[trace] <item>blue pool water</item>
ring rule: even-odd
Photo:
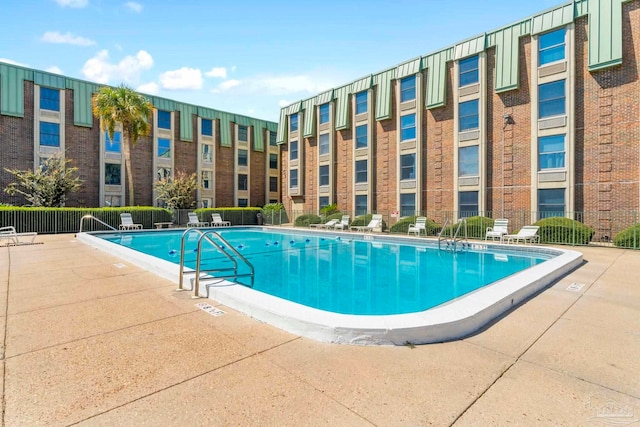
[[[382,315],[410,313],[423,311],[454,299],[496,281],[545,261],[551,255],[506,251],[468,250],[455,253],[440,250],[430,242],[416,240],[415,245],[404,241],[364,240],[363,236],[343,234],[339,236],[323,233],[276,232],[253,228],[215,229],[255,266],[255,290],[318,309],[338,313],[360,315]],[[184,230],[157,232],[138,232],[100,235],[104,239],[165,260],[179,264],[180,240]],[[203,241],[202,258],[202,269],[212,269],[230,266],[230,261],[209,244]],[[186,239],[186,267],[195,268],[198,232],[191,232]],[[238,281],[249,283],[247,278]]]

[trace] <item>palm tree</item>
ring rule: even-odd
[[[116,126],[119,122],[122,126],[122,147],[124,159],[130,207],[134,205],[134,190],[133,173],[131,165],[131,148],[135,146],[140,138],[149,134],[151,127],[150,123],[153,107],[147,98],[123,84],[116,88],[104,86],[93,97],[93,115],[100,120],[101,131],[108,131],[109,137],[113,140]]]

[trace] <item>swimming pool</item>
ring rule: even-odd
[[[217,301],[292,332],[331,342],[394,344],[432,342],[461,337],[479,328],[489,320],[546,286],[581,262],[581,255],[577,252],[552,249],[474,243],[460,252],[440,251],[433,240],[350,233],[335,233],[273,229],[257,227],[233,228],[218,231],[256,267],[254,290],[242,285],[211,287],[211,297]],[[125,251],[127,260],[138,259],[150,269],[176,279],[182,230],[154,231],[138,233],[97,233],[105,244],[117,244],[118,252]],[[230,262],[225,257],[203,244],[202,255],[204,268]],[[186,235],[186,266],[194,266],[198,233]],[[102,246],[92,238],[90,244]]]

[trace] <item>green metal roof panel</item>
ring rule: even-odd
[[[315,97],[316,103],[316,105],[321,105],[329,102],[333,100],[333,89],[330,90],[320,94]]]
[[[67,78],[65,84],[65,88],[73,90],[74,102],[74,125],[78,126],[89,127],[93,127],[93,119],[92,100],[93,94],[97,92],[100,86],[96,84],[78,80]]]
[[[377,121],[383,120],[391,118],[392,94],[392,89],[391,82],[395,77],[396,68],[379,73],[373,76],[373,84],[377,86],[376,106],[375,117]]]
[[[314,98],[310,98],[302,101],[302,109],[304,112],[303,137],[312,137],[315,133],[315,122],[316,124],[315,115],[315,101],[318,97]]]
[[[531,20],[527,20],[499,30],[487,35],[487,46],[496,46],[495,85],[495,92],[501,92],[519,88],[519,38],[524,35],[529,33],[530,25]]]
[[[66,78],[63,76],[42,71],[35,70],[33,74],[33,80],[35,84],[42,86],[54,88],[59,89],[66,89]]]
[[[193,142],[193,130],[192,115],[197,114],[198,111],[196,107],[192,105],[181,103],[177,103],[177,109],[180,113],[180,140],[185,141]]]
[[[286,107],[286,114],[289,115],[300,112],[302,103],[303,102],[299,101]]]
[[[175,106],[176,102],[172,100],[167,99],[155,96],[151,96],[150,100],[155,108],[159,110],[162,110],[172,112],[176,110]]]
[[[279,123],[268,121],[269,122],[265,122],[267,129],[268,130],[271,132],[277,132],[279,125]]]
[[[24,116],[24,80],[33,80],[33,71],[9,64],[0,63],[0,114],[4,115],[22,117]]]
[[[230,113],[217,111],[216,114],[216,118],[219,119],[220,131],[220,146],[230,147],[232,146],[231,133],[231,124],[234,119],[234,114]]]
[[[590,0],[588,8],[588,46],[588,69],[592,71],[608,67],[622,63],[622,3],[630,0]]]
[[[352,83],[351,92],[351,93],[355,93],[362,92],[362,91],[370,89],[372,84],[372,76],[370,75]]]
[[[214,109],[203,107],[198,107],[197,112],[198,116],[202,118],[212,120],[217,118],[216,112]]]
[[[476,37],[463,42],[456,45],[454,49],[454,59],[458,60],[466,57],[475,55],[485,50],[486,34],[483,34]]]
[[[589,0],[574,0],[574,18],[576,18],[584,16],[588,14],[588,8]]]
[[[234,117],[234,122],[239,125],[246,126],[251,126],[253,121],[253,119],[245,116],[236,114]]]
[[[424,63],[428,69],[427,76],[426,103],[426,108],[430,109],[446,105],[446,62],[452,60],[453,56],[453,48],[448,48],[429,55],[424,58]]]
[[[334,91],[336,111],[335,120],[335,129],[340,130],[349,128],[350,108],[349,96],[351,88],[351,85],[347,85],[337,89]]]
[[[572,2],[546,11],[532,17],[532,33],[533,35],[548,31],[555,28],[561,27],[573,22],[574,16],[574,6]]]
[[[422,57],[401,64],[396,67],[396,71],[395,78],[398,79],[415,74],[419,73],[422,69]]]
[[[287,107],[281,108],[280,117],[278,124],[276,139],[276,144],[284,144],[287,139],[287,113],[288,109]]]
[[[251,126],[253,126],[254,135],[253,146],[254,151],[264,152],[264,128],[266,127],[266,123],[264,121],[256,119],[251,119]]]

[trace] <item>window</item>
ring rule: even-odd
[[[202,204],[202,208],[208,208],[211,204],[211,200],[209,199],[202,199],[201,204]]]
[[[110,195],[105,195],[105,204],[106,206],[117,207],[121,206],[121,198],[120,196]]]
[[[471,176],[479,176],[479,146],[476,145],[474,146],[463,147],[459,148],[459,154],[458,165],[459,167],[458,174],[460,177]]]
[[[248,151],[243,149],[238,149],[238,166],[247,166],[248,164]]]
[[[290,160],[297,160],[298,158],[298,141],[292,141],[291,140],[289,150],[290,148]]]
[[[277,136],[276,132],[269,132],[269,145],[274,147],[278,145],[277,144],[276,140]]]
[[[41,121],[40,124],[40,146],[60,147],[60,137],[59,124]]]
[[[60,91],[56,89],[41,87],[40,90],[40,109],[55,111],[60,111]]]
[[[278,169],[278,155],[276,154],[270,154],[269,157],[269,165],[270,169]]]
[[[209,189],[211,188],[210,183],[211,185],[211,177],[212,173],[209,171],[203,171],[201,174],[201,181],[203,189]]]
[[[290,131],[293,132],[298,130],[298,114],[296,113],[297,114],[292,114],[289,119]]]
[[[245,142],[248,141],[248,127],[246,126],[239,125],[238,128],[238,140],[241,141]]]
[[[322,134],[320,135],[319,136],[319,153],[320,155],[324,155],[329,154],[330,148],[329,139],[329,134]]]
[[[368,146],[368,126],[369,125],[365,124],[364,125],[356,126],[356,149],[365,148]]]
[[[562,28],[557,30],[539,35],[539,66],[564,59],[565,57],[565,37],[566,29]]]
[[[321,124],[328,123],[329,121],[329,113],[330,109],[329,107],[329,103],[326,103],[319,106],[319,123]]]
[[[121,165],[119,164],[105,163],[105,185],[121,185]]]
[[[290,171],[290,188],[297,188],[298,186],[298,171],[297,169],[293,169],[291,170]]]
[[[478,191],[469,191],[467,192],[459,192],[459,215],[461,218],[474,216],[478,215]]]
[[[415,166],[415,159],[416,153],[407,154],[401,155],[401,180],[412,180],[416,178],[415,173],[416,169]]]
[[[204,162],[212,162],[213,152],[213,146],[209,144],[204,144],[201,146],[202,160]]]
[[[400,101],[404,102],[416,99],[416,76],[414,75],[401,79],[400,86]]]
[[[539,85],[539,118],[542,118],[565,114],[565,79],[553,82]]]
[[[278,192],[278,177],[269,177],[269,191],[272,192]]]
[[[368,196],[366,195],[356,195],[355,198],[355,215],[363,215],[367,213],[368,207]]]
[[[113,141],[109,136],[108,131],[105,131],[105,151],[112,153],[121,153],[121,132],[115,131]]]
[[[479,111],[478,113],[479,100],[470,100],[472,101],[463,102],[459,104],[459,130],[460,132],[468,130],[478,129],[479,125]]]
[[[461,87],[479,82],[479,56],[477,55],[459,61],[459,87]]]
[[[238,174],[238,190],[240,191],[244,191],[248,190],[248,175],[246,174]]]
[[[552,135],[554,136],[541,137],[538,139],[539,151],[539,170],[563,168],[565,167],[565,135]]]
[[[319,167],[319,185],[322,186],[328,186],[330,182],[329,175],[329,165],[323,165]]]
[[[159,110],[158,109],[157,116],[157,127],[161,129],[171,129],[171,113],[167,111]]]
[[[359,160],[355,162],[355,183],[368,183],[368,164],[367,160]]]
[[[204,136],[213,136],[213,129],[212,120],[208,119],[201,119],[201,134]]]
[[[408,114],[410,115],[401,116],[400,120],[401,124],[401,141],[411,140],[416,138],[416,119],[415,114]]]
[[[355,95],[355,113],[356,115],[360,114],[365,113],[368,111],[368,96],[367,91],[363,91],[358,93]]]
[[[163,180],[167,180],[171,179],[171,170],[172,169],[168,168],[161,167],[157,169],[157,179],[158,181]]]
[[[170,158],[171,156],[171,143],[170,139],[162,138],[158,138],[158,157],[165,158]]]
[[[319,208],[321,209],[329,205],[329,197],[327,196],[321,196],[323,197],[319,197]]]
[[[539,217],[540,219],[549,217],[560,216],[564,216],[565,206],[565,189],[540,189],[538,192],[538,203]]]
[[[416,212],[415,195],[413,192],[408,194],[400,194],[400,217],[415,215]]]
[[[248,199],[244,198],[239,198],[238,201],[238,207],[247,207],[248,205]]]

